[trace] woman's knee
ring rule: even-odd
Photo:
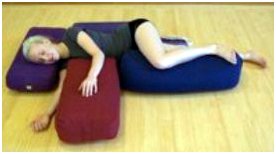
[[[150,60],[150,62],[152,65],[154,67],[161,70],[168,69],[169,67],[168,63],[166,61],[163,57],[158,57],[160,58],[156,58],[152,60]]]
[[[150,36],[158,34],[156,29],[151,22],[147,21],[148,22],[145,22],[138,26],[135,33],[134,38],[137,39],[141,38],[141,34],[144,39],[145,37],[143,36],[152,37]]]

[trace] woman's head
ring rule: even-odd
[[[36,36],[32,36],[25,40],[23,44],[23,53],[24,57],[28,60],[36,63],[51,64],[59,60],[60,58],[60,56],[56,46],[48,37],[43,36],[39,35],[34,35]]]

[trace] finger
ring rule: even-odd
[[[36,122],[34,126],[34,130],[37,131],[38,131],[38,123]]]
[[[79,92],[82,88],[82,85],[81,83],[78,89]]]
[[[98,87],[96,82],[94,86],[95,90],[94,93],[95,95],[98,91]]]
[[[39,124],[39,131],[43,129],[43,123],[41,121]]]
[[[85,96],[85,85],[82,85],[82,96]]]
[[[90,91],[89,95],[92,96],[93,96],[93,83],[91,83],[89,89],[90,89],[89,93]]]
[[[40,131],[42,127],[41,125],[41,121],[39,124],[38,122],[38,131]]]
[[[93,95],[95,90],[94,87],[94,85],[92,85],[91,90],[92,88],[91,93],[91,95]]]
[[[89,82],[87,85],[87,89],[86,93],[87,97],[89,97],[91,89],[91,84]]]
[[[87,93],[88,89],[88,85],[89,84],[85,83],[84,87],[83,91],[84,89],[84,96],[87,97],[88,96]]]
[[[96,81],[94,85],[94,90],[95,88],[94,93],[95,95],[98,91],[98,82]]]
[[[91,84],[90,82],[87,86],[87,97],[89,97],[91,93],[92,89],[91,91]]]
[[[34,126],[34,131],[37,131],[37,123],[35,121]]]
[[[86,90],[85,83],[82,88],[82,96],[85,97],[85,88]]]
[[[45,128],[47,124],[45,123],[41,123],[41,129],[40,127],[41,130]]]
[[[34,120],[31,124],[32,130],[35,131],[35,123]]]
[[[30,123],[30,127],[33,127],[35,121],[33,121]]]
[[[85,96],[88,97],[89,85],[90,84],[86,83],[85,88]]]
[[[91,85],[90,88],[89,95],[92,96],[93,94],[93,85]]]

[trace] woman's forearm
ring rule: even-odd
[[[83,31],[81,31],[78,35],[77,42],[86,52],[92,56],[92,60],[91,67],[87,76],[88,77],[97,77],[101,70],[104,62],[104,58],[105,58],[104,54],[101,50],[89,35]]]
[[[60,74],[60,78],[59,82],[58,87],[55,92],[54,95],[52,102],[52,103],[49,107],[45,114],[50,115],[48,116],[52,116],[59,102],[59,100],[63,86],[64,81],[66,76],[66,69],[62,69],[64,70],[61,70]]]
[[[98,77],[99,74],[103,66],[105,57],[103,53],[101,52],[97,52],[97,53],[93,55],[91,65],[91,67],[87,76],[88,77]]]
[[[45,114],[50,115],[48,116],[52,116],[58,104],[60,95],[61,93],[61,88],[59,89],[56,91],[55,90],[54,96],[54,100],[53,98],[52,103],[49,107]]]

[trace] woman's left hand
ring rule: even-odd
[[[96,94],[98,90],[97,83],[97,77],[86,77],[83,81],[78,89],[79,91],[82,90],[82,96],[86,97],[91,96],[94,94]]]

